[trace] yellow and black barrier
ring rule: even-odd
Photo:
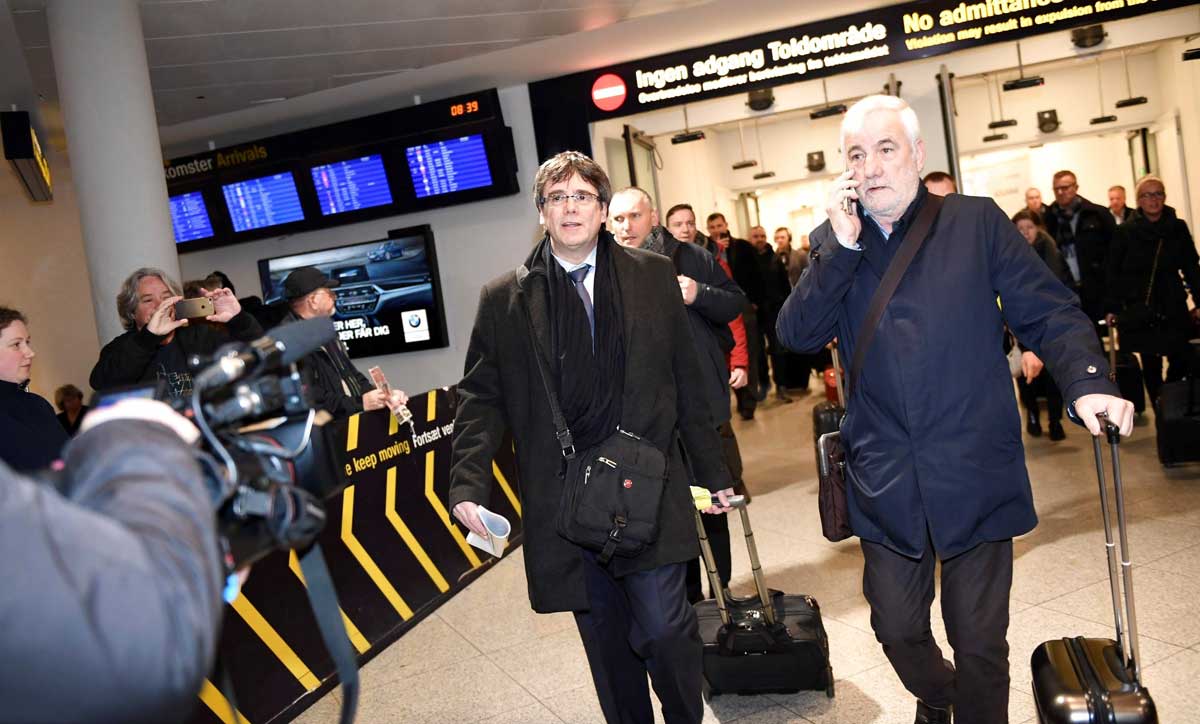
[[[436,389],[409,401],[414,426],[401,425],[385,410],[364,413],[325,425],[336,445],[336,462],[349,483],[342,492],[326,501],[328,524],[319,539],[334,582],[347,631],[361,666],[482,573],[495,559],[467,544],[463,530],[456,525],[446,509],[454,412],[454,389]],[[266,724],[289,721],[337,684],[333,664],[322,642],[306,594],[297,556],[293,552],[273,554],[257,562],[239,597],[226,609],[219,652],[232,680],[238,709],[237,724]],[[521,541],[521,511],[511,442],[505,442],[492,465],[496,483],[489,508],[507,517],[513,525],[509,551]],[[204,683],[191,724],[235,724],[230,707],[212,677]]]

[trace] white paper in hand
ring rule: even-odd
[[[477,506],[477,511],[480,519],[488,533],[488,537],[484,538],[473,532],[469,532],[466,539],[468,543],[498,558],[501,557],[507,544],[507,540],[511,532],[511,523],[503,516],[492,512],[481,506]]]

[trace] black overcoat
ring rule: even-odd
[[[537,612],[585,610],[588,602],[579,547],[560,537],[554,528],[562,489],[562,455],[536,362],[531,327],[537,331],[539,350],[551,350],[546,274],[534,265],[545,239],[521,267],[490,282],[483,288],[458,393],[449,499],[451,509],[462,500],[486,504],[493,484],[492,460],[508,429],[514,438],[523,518],[524,556],[530,602]],[[680,394],[688,380],[702,379],[702,370],[671,260],[658,254],[619,246],[605,230],[601,243],[609,243],[624,315],[625,385],[622,395],[622,428],[639,434],[670,454],[670,477],[662,502],[659,539],[637,558],[614,558],[611,569],[616,576],[697,558],[699,551],[687,473],[678,442],[681,438],[697,480],[714,491],[733,485],[722,458],[720,441],[702,394]],[[547,358],[548,369],[557,369]]]
[[[1075,295],[1054,276],[992,199],[949,194],[930,235],[914,259],[882,317],[841,429],[849,460],[848,501],[853,533],[916,559],[923,554],[930,536],[937,554],[945,560],[982,542],[1003,540],[1032,530],[1036,519],[1021,438],[1020,418],[1002,342],[1005,321],[1023,344],[1040,356],[1069,403],[1088,393],[1117,394],[1097,338]],[[811,234],[814,250],[809,265],[781,312],[777,326],[781,344],[798,351],[817,351],[836,336],[848,365],[871,299],[886,269],[889,256],[878,233],[866,233],[873,221],[863,218],[862,252],[840,246],[827,220]],[[922,188],[904,218],[909,224],[926,195]],[[898,231],[886,246],[900,245]]]

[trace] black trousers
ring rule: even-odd
[[[1030,415],[1036,420],[1039,416],[1039,409],[1038,396],[1045,395],[1047,402],[1047,416],[1050,421],[1061,421],[1063,414],[1063,399],[1059,389],[1047,370],[1043,370],[1030,384],[1026,382],[1024,376],[1017,378],[1019,396],[1022,404]]]
[[[667,724],[699,724],[703,719],[702,686],[702,645],[694,612],[684,593],[685,563],[675,563],[616,579],[595,561],[595,554],[583,550],[585,577],[590,609],[575,615],[602,710],[607,724],[653,724],[654,719],[647,681],[647,672],[662,706],[663,718]]]
[[[871,625],[891,664],[910,693],[931,706],[942,708],[954,705],[955,721],[965,724],[1006,724],[1010,684],[1007,636],[1013,564],[1013,540],[983,543],[942,563],[942,612],[950,645],[954,650],[955,672],[944,665],[944,657],[930,630],[930,609],[935,593],[934,579],[936,559],[931,542],[919,561],[899,554],[882,545],[863,540],[861,544],[865,559],[863,590],[871,608]]]
[[[1173,351],[1167,355],[1142,352],[1141,361],[1144,381],[1147,393],[1152,406],[1156,403],[1163,384],[1163,366],[1164,358],[1169,361],[1166,377],[1166,382],[1173,382],[1184,378],[1188,370],[1188,349],[1181,352]]]

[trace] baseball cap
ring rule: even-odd
[[[302,297],[320,288],[333,288],[338,286],[339,282],[328,277],[316,267],[310,266],[296,268],[286,277],[283,283],[283,294],[286,299],[290,300]]]

